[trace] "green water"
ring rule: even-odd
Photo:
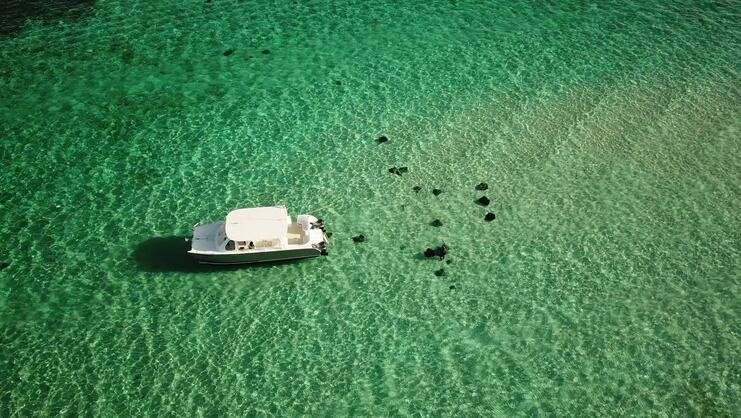
[[[740,409],[741,102],[739,1],[693,2],[327,1],[98,1],[67,10],[52,6],[27,20],[17,1],[6,7],[0,46],[0,260],[9,263],[0,273],[0,416],[62,415],[147,416],[299,415],[552,416],[737,416]],[[182,254],[193,223],[221,219],[230,209],[284,203],[293,216],[306,212],[324,218],[333,234],[329,257],[253,268],[209,269],[193,266]],[[450,247],[449,262],[421,258],[420,252],[443,241]],[[493,201],[487,209],[474,203],[483,193]],[[403,177],[388,173],[391,166],[408,166]],[[360,245],[350,239],[360,232],[368,239]],[[482,180],[490,185],[485,193],[473,189]],[[492,223],[482,221],[488,210],[498,215]]]

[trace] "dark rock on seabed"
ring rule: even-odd
[[[388,172],[401,176],[403,174],[408,172],[408,168],[406,167],[397,167],[396,166],[389,168]]]
[[[383,143],[389,142],[388,141],[388,139],[384,134],[377,139],[378,144]]]
[[[484,196],[482,196],[476,201],[481,205],[486,206],[490,204],[490,200],[488,197]]]
[[[484,220],[488,222],[492,221],[496,219],[496,215],[494,213],[490,212],[489,212],[485,215]]]
[[[444,259],[448,252],[448,247],[444,244],[442,244],[442,245],[436,248],[435,251],[435,255],[440,258],[440,260]]]
[[[444,258],[448,252],[448,247],[444,244],[441,245],[434,249],[428,248],[424,251],[424,256],[428,258],[435,257],[439,257],[440,260],[444,259]]]

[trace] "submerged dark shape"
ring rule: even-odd
[[[451,264],[452,262],[453,261],[449,259],[444,262],[447,264]]]
[[[445,275],[445,271],[442,267],[441,269],[439,269],[434,272],[435,276],[436,276],[440,277]]]
[[[272,52],[268,49],[264,49],[263,51],[262,49],[262,54],[266,55],[271,53]]]
[[[441,261],[447,255],[448,251],[448,247],[444,244],[442,244],[442,245],[436,248],[435,250],[435,254]]]
[[[450,284],[449,289],[452,290],[456,289],[455,285],[451,285]]]
[[[441,194],[443,190],[435,188],[432,190],[433,195],[437,196]]]
[[[128,48],[123,51],[121,56],[122,60],[125,64],[129,64],[133,61],[134,57],[134,53],[132,49]]]
[[[89,14],[95,2],[94,0],[30,0],[12,1],[5,0],[0,2],[0,35],[11,35],[21,31],[24,25],[28,20],[37,19],[44,23],[52,23],[64,19],[74,20],[85,16]]]
[[[0,261],[0,270],[4,270],[6,268],[10,266],[10,263],[6,261],[2,261],[1,263]]]
[[[360,243],[364,242],[366,238],[365,237],[363,234],[359,234],[359,235],[352,237],[352,240],[356,243]]]
[[[223,52],[224,57],[225,56],[229,56],[233,54],[235,50],[231,48]]]
[[[400,176],[403,174],[408,172],[408,168],[406,167],[397,167],[396,166],[389,168],[389,172],[397,175]]]
[[[413,189],[413,191],[417,193],[421,191],[422,188],[419,186],[415,186],[411,189]]]
[[[482,196],[476,201],[481,205],[486,206],[490,204],[490,200],[488,197],[484,196]]]
[[[342,85],[342,81],[340,80],[335,80],[335,84],[338,85]]]
[[[440,245],[434,249],[428,248],[424,251],[424,256],[428,258],[435,257],[439,257],[440,260],[444,259],[444,258],[448,252],[448,247],[444,244]]]
[[[436,227],[440,227],[444,224],[438,219],[434,219],[430,224],[431,226]]]
[[[377,139],[378,144],[383,143],[389,142],[388,141],[388,139],[384,134]]]
[[[494,213],[490,212],[489,212],[485,215],[484,220],[488,222],[492,221],[496,219],[496,215]]]
[[[481,182],[474,188],[479,191],[483,191],[488,189],[488,184],[484,182]]]

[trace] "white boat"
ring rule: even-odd
[[[327,246],[328,240],[322,220],[310,215],[299,215],[295,223],[293,223],[284,206],[245,208],[231,211],[223,221],[194,226],[191,250],[189,252],[198,262],[209,264],[242,264],[306,258],[327,255]]]

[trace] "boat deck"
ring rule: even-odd
[[[288,225],[287,240],[289,245],[295,245],[304,243],[304,241],[301,232],[301,228],[299,224],[293,223]]]

